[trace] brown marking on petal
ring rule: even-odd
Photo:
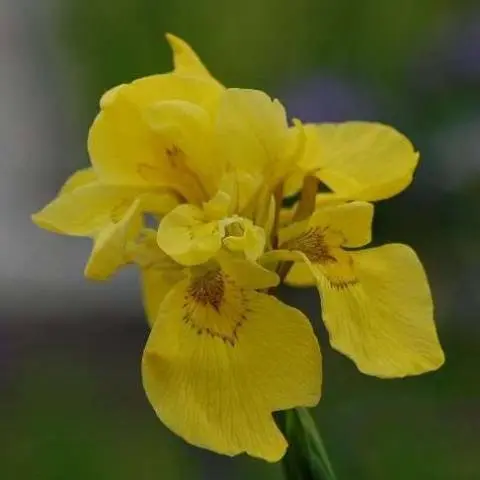
[[[322,265],[322,272],[326,277],[329,287],[336,290],[343,290],[359,283],[359,279],[355,276],[352,256],[343,254],[338,259],[335,253],[335,248],[328,244],[325,239],[325,233],[329,230],[328,227],[324,229],[312,228],[306,231],[297,237],[286,242],[279,248],[285,248],[289,250],[294,250],[302,252],[314,264]]]
[[[178,157],[184,156],[184,152],[175,144],[172,145],[172,146],[165,149],[165,152],[168,159],[172,161],[172,165],[174,162]]]
[[[331,288],[337,290],[343,290],[348,289],[348,288],[358,284],[360,282],[357,278],[345,280],[337,279],[330,279],[329,277],[328,281]]]
[[[359,284],[359,280],[354,276],[348,278],[337,276],[333,276],[331,275],[327,277],[329,286],[333,289],[338,290],[344,290],[355,285]],[[348,267],[353,271],[353,266],[354,264],[353,259],[350,255],[348,258]]]
[[[232,280],[220,271],[213,270],[193,279],[185,295],[183,308],[184,312],[183,321],[199,335],[205,335],[222,340],[225,344],[234,347],[238,339],[238,331],[247,319],[248,303],[245,291],[235,286]],[[226,288],[231,289],[229,298],[226,298]]]
[[[225,286],[224,279],[220,271],[212,270],[201,276],[194,278],[188,289],[189,296],[197,303],[204,306],[208,305],[215,309],[218,312],[222,303],[225,291]]]
[[[318,228],[311,228],[303,233],[299,236],[284,243],[280,248],[291,250],[296,250],[304,253],[311,262],[324,264],[333,263],[337,263],[337,259],[331,253],[328,245],[326,244],[324,235],[322,230]]]

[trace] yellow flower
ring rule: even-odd
[[[263,261],[278,259],[295,262],[286,279],[287,283],[298,286],[317,285],[322,301],[322,316],[329,332],[332,346],[352,359],[362,372],[381,377],[399,377],[418,374],[439,368],[444,363],[444,355],[439,343],[433,319],[433,307],[430,291],[424,270],[413,250],[405,245],[391,244],[380,247],[361,250],[349,250],[364,246],[370,242],[373,204],[359,201],[319,208],[307,219],[284,228],[279,232],[279,250],[267,253]]]
[[[272,412],[302,406],[315,406],[319,400],[322,380],[320,347],[308,320],[301,312],[282,303],[271,294],[281,280],[296,286],[316,285],[321,295],[323,316],[333,347],[352,358],[362,372],[386,378],[417,374],[438,368],[445,361],[434,326],[432,299],[422,265],[411,248],[394,244],[357,251],[371,241],[372,202],[393,196],[410,184],[419,157],[408,140],[389,126],[363,122],[306,126],[296,119],[290,124],[283,105],[261,91],[227,88],[214,79],[188,44],[173,35],[166,35],[173,51],[174,71],[147,77],[111,89],[101,99],[99,112],[89,132],[88,145],[92,168],[78,171],[68,179],[56,198],[32,218],[39,226],[58,233],[93,238],[94,245],[85,269],[86,277],[104,281],[125,265],[135,265],[140,273],[144,306],[152,330],[143,354],[142,373],[146,394],[158,416],[167,426],[190,443],[228,455],[245,453],[274,462],[282,457],[288,444],[273,420]],[[301,193],[291,209],[282,209],[284,198]],[[331,191],[318,193],[319,182]]]
[[[143,382],[148,397],[159,418],[172,430],[190,443],[228,455],[244,453],[271,461],[278,461],[284,454],[288,444],[272,419],[272,412],[302,405],[315,406],[320,398],[321,378],[321,359],[318,344],[308,319],[300,312],[284,304],[271,295],[259,292],[278,283],[276,275],[246,261],[241,268],[233,268],[235,278],[213,263],[189,269],[189,277],[175,285],[162,303],[145,349],[142,364]]]

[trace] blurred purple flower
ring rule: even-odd
[[[316,75],[281,90],[278,96],[286,108],[290,118],[298,118],[305,122],[337,122],[349,120],[372,120],[378,117],[378,109],[372,93],[353,82],[331,75]]]

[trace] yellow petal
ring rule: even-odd
[[[356,201],[344,204],[328,206],[317,208],[309,221],[309,228],[322,228],[326,235],[336,235],[341,237],[340,244],[345,247],[355,248],[363,246],[371,242],[371,233],[374,208],[372,204],[365,202],[360,202]]]
[[[168,159],[170,165],[177,175],[181,173],[184,175],[191,171],[196,175],[209,196],[213,195],[217,189],[225,169],[225,163],[222,158],[215,157],[213,150],[213,128],[211,119],[208,112],[203,108],[193,103],[181,100],[164,100],[156,103],[145,109],[144,118],[148,125],[157,135],[158,147],[170,152]],[[175,150],[182,151],[182,155],[171,155]],[[182,165],[186,171],[182,172]]]
[[[263,191],[269,190],[269,186],[264,184],[264,176],[258,174],[258,171],[249,172],[237,169],[232,171],[236,182],[236,212],[241,215],[250,218],[254,216],[254,213],[259,206],[259,195],[261,195]]]
[[[221,99],[217,124],[220,157],[225,158],[236,169],[252,173],[256,172],[263,173],[268,171],[267,181],[274,183],[284,173],[282,160],[288,153],[291,140],[291,133],[288,128],[285,110],[278,100],[271,100],[264,92],[253,90],[227,89]]]
[[[221,86],[208,71],[190,45],[180,38],[167,32],[166,37],[168,42],[172,48],[174,65],[175,72],[183,75],[187,75],[202,77],[214,82],[219,86]]]
[[[289,129],[290,133],[290,154],[286,155],[285,162],[288,162],[286,166],[286,175],[283,181],[283,193],[284,197],[291,197],[298,193],[302,186],[305,176],[311,173],[314,169],[308,167],[304,163],[312,158],[309,150],[312,144],[311,138],[307,134],[309,127],[303,124],[297,119],[293,119],[294,125]]]
[[[172,192],[152,189],[150,191],[143,193],[138,197],[142,209],[145,213],[149,213],[164,216],[180,204],[179,197]]]
[[[146,346],[142,363],[143,382],[149,400],[161,420],[172,430],[191,444],[231,456],[244,453],[270,461],[277,461],[284,455],[287,444],[271,416],[272,412],[302,405],[313,406],[319,401],[321,384],[321,359],[318,344],[307,318],[299,311],[285,305],[271,296],[239,288],[229,277],[217,271],[179,283],[165,298]]]
[[[312,259],[316,254],[321,255],[324,249],[328,247],[361,247],[371,242],[371,228],[373,217],[373,205],[366,202],[351,202],[346,204],[332,205],[318,208],[309,219],[295,223],[283,228],[279,232],[280,249],[297,250],[303,252]]]
[[[233,279],[236,284],[242,287],[253,289],[264,290],[278,285],[280,280],[277,274],[273,271],[267,269],[257,263],[245,259],[238,255],[222,250],[217,255],[215,258],[221,267],[222,271]]]
[[[201,164],[207,157],[196,158],[197,152],[187,154],[184,150],[191,150],[191,145],[198,145],[199,131],[199,111],[209,110],[216,101],[210,87],[204,88],[206,83],[200,79],[191,78],[170,74],[142,78],[115,91],[115,95],[108,95],[110,101],[102,103],[103,107],[90,128],[88,143],[88,148],[93,167],[102,182],[117,185],[142,185],[170,187],[181,193],[184,197],[198,203],[205,199],[204,186],[191,168],[192,163],[196,165]],[[162,111],[163,131],[152,118],[156,111]],[[184,108],[188,104],[192,108]]]
[[[219,220],[225,217],[231,216],[237,209],[238,205],[238,187],[237,180],[232,171],[227,173],[223,174],[218,186],[218,190],[211,199],[203,204],[203,208],[206,218],[210,220]]]
[[[40,227],[58,233],[77,236],[92,236],[105,226],[120,219],[128,208],[135,197],[145,190],[123,187],[104,186],[97,183],[91,183],[71,191],[67,185],[66,193],[60,195],[39,212],[32,216],[33,222]]]
[[[88,278],[96,280],[105,280],[118,270],[118,268],[128,262],[127,251],[127,244],[139,234],[142,224],[142,219],[140,213],[140,203],[137,199],[128,209],[121,220],[117,222],[111,222],[100,230],[94,239],[94,246],[85,268],[84,274]]]
[[[221,234],[218,228],[217,222],[205,222],[203,211],[192,205],[183,204],[177,207],[163,218],[159,227],[157,239],[158,244],[162,250],[176,261],[184,265],[195,265],[203,263],[207,261],[215,255],[221,247]]]
[[[158,102],[168,100],[183,100],[199,106],[209,111],[215,112],[218,105],[219,98],[222,93],[221,89],[211,81],[201,78],[192,76],[173,73],[167,73],[148,76],[137,79],[128,85],[129,88],[123,89],[119,92],[118,96],[125,94],[131,101],[141,109],[152,105]]]
[[[285,283],[292,286],[297,287],[310,287],[315,286],[317,282],[315,277],[312,273],[311,268],[307,263],[301,262],[295,262],[291,267],[285,279]]]
[[[140,235],[133,241],[127,244],[125,255],[130,263],[134,263],[139,266],[141,275],[142,293],[142,298],[144,307],[149,325],[152,326],[156,318],[159,306],[170,289],[185,276],[184,268],[175,262],[160,249],[156,241],[156,231],[149,228],[143,228]]]
[[[311,145],[306,150],[306,157],[302,160],[305,168],[317,171],[318,178],[337,194],[351,199],[371,201],[384,199],[396,195],[411,183],[419,156],[408,139],[403,135],[391,127],[381,124],[365,122],[347,122],[338,124],[322,124],[315,126],[311,125],[307,127],[307,136]]]
[[[152,327],[157,317],[159,308],[163,300],[167,294],[184,276],[182,270],[171,267],[165,267],[160,264],[153,264],[141,270],[142,294],[143,303],[147,317],[148,324]]]
[[[332,346],[351,358],[362,372],[381,377],[400,377],[419,374],[440,368],[444,361],[444,355],[438,339],[433,318],[433,308],[431,296],[425,272],[414,251],[405,245],[393,244],[351,253],[351,277],[333,278],[329,273],[314,266],[313,270],[319,281],[319,289],[322,300],[323,318],[329,332]]]
[[[91,167],[83,169],[77,171],[69,177],[58,193],[58,196],[70,193],[74,190],[80,187],[96,182],[97,178],[94,170]]]

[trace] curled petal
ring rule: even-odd
[[[207,261],[215,255],[220,249],[222,245],[222,235],[218,228],[217,222],[205,222],[204,214],[202,210],[192,205],[185,204],[177,207],[164,217],[161,222],[159,227],[157,239],[158,244],[163,251],[177,262],[184,265],[195,265],[203,263]]]

